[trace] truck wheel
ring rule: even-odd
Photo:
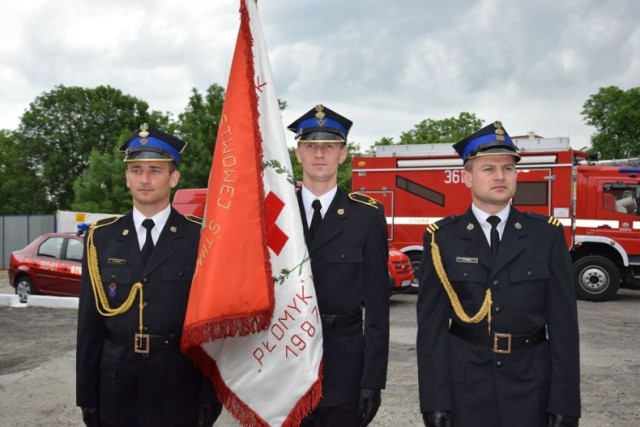
[[[574,264],[574,275],[576,294],[579,299],[590,301],[604,301],[614,296],[618,290],[620,285],[620,274],[615,264],[606,258],[599,256],[587,256],[577,260]]]
[[[420,268],[422,253],[420,252],[409,252],[407,254],[410,260],[414,275],[414,278],[410,289],[410,293],[418,294]]]

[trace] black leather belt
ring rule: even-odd
[[[157,350],[175,348],[179,348],[181,335],[168,335],[162,336],[158,335],[138,334],[125,335],[116,333],[107,329],[106,339],[116,344],[132,350],[138,353],[147,354],[153,350]]]
[[[468,342],[492,349],[496,353],[508,354],[515,350],[531,347],[541,343],[547,340],[545,326],[542,327],[532,334],[524,335],[517,335],[493,332],[489,334],[474,330],[463,326],[456,322],[452,322],[450,330],[451,334]]]
[[[338,329],[358,324],[362,322],[362,311],[363,310],[359,309],[347,314],[320,314],[323,329]]]

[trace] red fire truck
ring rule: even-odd
[[[602,301],[612,297],[621,286],[640,289],[640,167],[604,165],[587,152],[572,149],[568,138],[529,138],[514,140],[523,159],[518,163],[518,179],[517,190],[512,202],[518,209],[556,216],[565,227],[566,240],[573,260],[576,292],[580,299]],[[399,146],[377,146],[374,155],[357,155],[353,157],[352,189],[371,195],[383,203],[389,226],[390,243],[409,256],[414,267],[414,274],[418,278],[423,234],[427,225],[445,216],[462,214],[471,204],[470,193],[462,181],[462,162],[450,144],[420,144]]]

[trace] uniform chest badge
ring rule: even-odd
[[[117,292],[117,287],[116,283],[113,282],[108,285],[108,295],[113,298],[116,296]]]
[[[456,256],[456,262],[459,263],[464,263],[477,264],[478,262],[478,258],[474,257],[462,257],[458,256],[457,258]]]

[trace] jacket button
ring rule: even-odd
[[[497,361],[495,365],[497,365],[495,366],[499,368],[503,367],[503,362],[501,361]]]
[[[495,308],[495,312],[499,312],[501,311],[501,307],[500,306],[496,306]]]
[[[532,276],[532,272],[531,271],[527,271],[527,276]]]
[[[344,260],[347,258],[346,254],[342,253],[344,254],[341,254],[341,259]]]
[[[463,275],[465,278],[468,277],[468,273],[466,272],[464,272]]]
[[[499,284],[499,279],[498,281],[497,279],[493,281],[492,284],[494,286],[498,286]]]
[[[185,274],[181,271],[182,272],[179,272],[178,276],[181,277],[185,276],[183,275]]]

